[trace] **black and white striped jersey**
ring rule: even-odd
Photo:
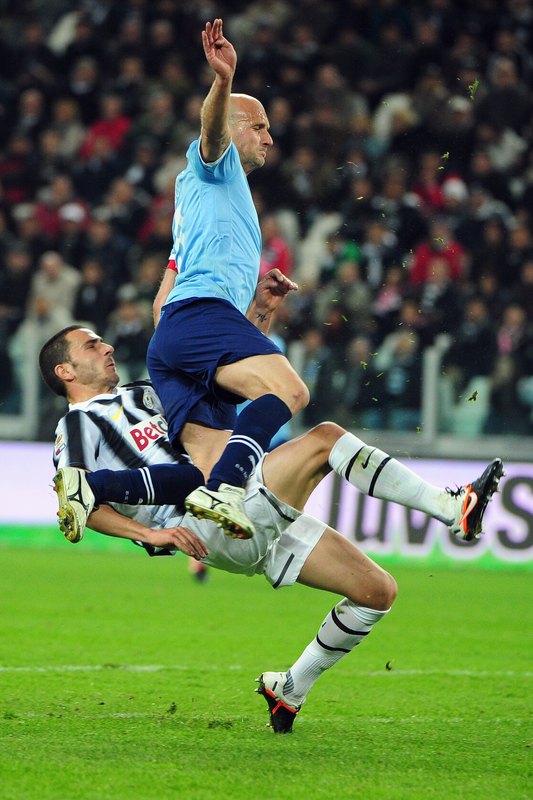
[[[113,394],[98,395],[87,401],[70,405],[67,413],[58,423],[54,448],[54,467],[74,466],[90,471],[101,469],[134,469],[161,463],[191,463],[187,455],[177,453],[172,449],[167,436],[167,425],[161,404],[150,383],[144,380],[118,387]],[[150,527],[163,527],[166,520],[171,517],[175,518],[178,512],[175,506],[131,506],[110,504],[119,512]]]

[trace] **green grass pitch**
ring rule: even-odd
[[[206,584],[198,584],[188,573],[185,557],[150,559],[124,542],[105,551],[61,541],[56,548],[1,547],[0,710],[0,797],[4,800],[153,800],[220,798],[316,798],[510,800],[533,798],[531,709],[533,592],[531,572],[398,566],[392,569],[401,589],[394,609],[362,646],[318,680],[290,736],[275,736],[268,727],[265,701],[253,692],[255,678],[264,669],[285,669],[313,636],[335,597],[299,586],[274,592],[262,578],[247,579],[212,571]]]

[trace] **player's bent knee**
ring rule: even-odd
[[[381,611],[389,610],[396,598],[398,590],[397,584],[393,576],[380,568],[378,568],[367,576],[364,587],[360,585],[354,585],[354,589],[352,594],[347,597],[359,605]]]
[[[315,426],[308,431],[308,435],[316,440],[325,451],[328,455],[332,448],[339,438],[346,433],[346,430],[336,423],[329,421],[324,421]]]
[[[294,399],[295,409],[294,413],[303,409],[309,404],[310,398],[310,393],[308,388],[302,380],[298,380],[298,384],[295,388],[295,394]]]
[[[294,415],[303,409],[308,405],[310,398],[310,394],[308,389],[301,379],[297,377],[283,386],[283,390],[278,392],[278,396],[285,402],[290,409],[293,415]]]

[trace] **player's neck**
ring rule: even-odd
[[[116,394],[116,386],[103,385],[98,387],[78,386],[75,390],[68,393],[67,398],[70,405],[85,402],[92,399],[94,397],[105,394]]]

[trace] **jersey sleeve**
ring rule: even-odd
[[[53,459],[56,469],[67,466],[77,467],[88,471],[92,471],[98,468],[97,464],[98,454],[102,443],[101,439],[102,435],[100,430],[86,413],[76,410],[68,412],[60,421],[56,430],[56,436]]]
[[[232,141],[229,146],[217,161],[209,164],[203,161],[200,152],[200,141],[199,139],[192,142],[187,153],[188,164],[198,179],[204,182],[211,183],[225,183],[230,181],[237,176],[242,169],[238,152],[235,145]]]

